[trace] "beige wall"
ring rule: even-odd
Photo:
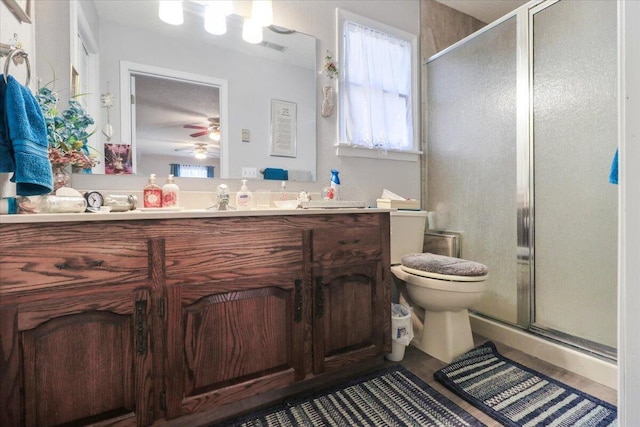
[[[420,0],[420,17],[421,73],[423,73],[422,65],[428,58],[452,45],[483,27],[485,23],[433,0]],[[422,129],[421,148],[424,154],[420,169],[420,173],[423,178],[421,184],[421,190],[422,208],[426,209],[428,197],[426,180],[428,160],[426,156],[427,151],[426,146],[425,109],[424,86],[423,82],[421,106],[422,110]]]
[[[421,0],[421,58],[423,61],[440,51],[446,48],[483,27],[485,23],[433,0]]]

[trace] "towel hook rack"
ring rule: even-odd
[[[4,67],[4,79],[6,84],[8,81],[8,75],[10,63],[12,62],[16,65],[20,65],[24,62],[26,66],[27,73],[25,86],[29,87],[28,86],[30,81],[31,75],[31,70],[30,63],[28,57],[28,53],[22,49],[11,45],[0,43],[0,56],[6,56]]]

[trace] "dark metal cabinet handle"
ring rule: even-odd
[[[146,354],[147,350],[146,330],[147,328],[146,314],[147,300],[139,300],[135,302],[135,325],[136,347],[136,355],[142,355]]]
[[[322,276],[317,276],[316,279],[315,295],[316,313],[317,318],[323,317],[324,309],[324,296],[323,289],[324,285]]]
[[[302,321],[302,306],[303,302],[302,291],[302,279],[295,279],[295,304],[294,321],[298,323]]]
[[[337,242],[341,245],[354,245],[360,243],[360,239],[356,239],[352,240],[348,240],[350,241],[344,240],[340,240]]]

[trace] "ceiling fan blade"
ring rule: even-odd
[[[190,135],[191,137],[196,138],[201,136],[208,135],[209,133],[209,131],[207,130],[204,131],[191,134]]]
[[[202,129],[204,130],[209,128],[207,126],[191,125],[184,125],[183,128],[194,129]]]

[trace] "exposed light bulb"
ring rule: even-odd
[[[263,34],[262,27],[252,18],[245,18],[243,26],[243,32],[242,36],[245,41],[249,43],[255,44],[260,43],[263,39]]]
[[[204,26],[206,31],[215,35],[221,35],[225,34],[227,30],[226,23],[226,16],[230,14],[232,10],[231,2],[227,1],[209,1],[205,3],[205,19]]]
[[[252,17],[260,26],[264,27],[269,26],[273,24],[273,17],[272,0],[253,0],[252,5]]]
[[[182,0],[159,0],[159,18],[164,22],[171,25],[180,25],[184,22],[182,4]]]
[[[211,3],[215,3],[218,8],[219,8],[220,12],[226,16],[231,15],[233,12],[233,1],[231,0],[213,0],[209,2]]]
[[[220,141],[220,132],[219,130],[215,130],[209,133],[209,138],[215,141]]]

